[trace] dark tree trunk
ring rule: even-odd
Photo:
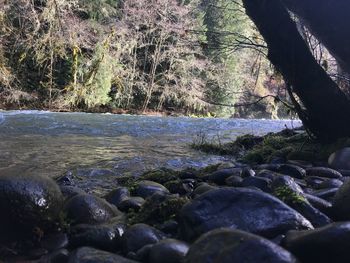
[[[307,45],[299,33],[295,23],[291,18],[287,10],[280,0],[243,0],[244,5],[247,13],[255,23],[266,42],[268,46],[269,52],[268,56],[270,60],[282,74],[294,93],[298,96],[302,103],[305,110],[298,113],[305,125],[316,137],[322,140],[329,140],[350,135],[350,101],[323,69],[316,61],[309,50]],[[317,4],[314,11],[317,12]]]

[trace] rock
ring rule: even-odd
[[[145,203],[145,199],[144,199],[141,197],[130,197],[126,199],[119,203],[118,208],[119,210],[123,212],[127,212],[132,209],[132,210],[137,211],[139,211],[144,203]]]
[[[321,198],[314,196],[310,194],[305,194],[305,196],[311,205],[318,209],[319,210],[323,213],[329,216],[330,210],[332,206],[333,205],[329,202]]]
[[[216,171],[209,175],[208,180],[209,181],[219,185],[224,185],[227,178],[234,175],[239,176],[240,176],[242,172],[242,168],[226,168],[228,169],[223,169]]]
[[[109,224],[107,225],[79,225],[75,226],[70,229],[69,239],[69,243],[71,248],[75,248],[87,246],[109,251],[115,251],[119,249],[121,245],[121,238],[125,231],[127,227],[123,224]]]
[[[85,194],[87,193],[83,190],[77,187],[67,185],[63,185],[59,187],[65,199],[67,200],[79,194]]]
[[[338,173],[339,171],[341,173],[343,177],[350,177],[350,170],[346,169],[338,169]]]
[[[338,220],[350,220],[350,181],[347,181],[342,185],[336,193],[333,200],[333,210],[334,214]]]
[[[214,263],[218,262],[223,263],[241,262],[248,263],[297,263],[297,259],[292,254],[281,247],[270,241],[261,237],[243,231],[228,229],[220,229],[218,230],[213,230],[202,236],[192,245],[185,259],[184,263]]]
[[[214,190],[219,188],[217,186],[213,186],[206,183],[200,183],[194,190],[192,194],[194,198],[199,196],[209,191]]]
[[[344,223],[334,223],[321,228],[307,231],[292,231],[288,232],[283,242],[283,245],[303,262],[308,262],[327,263],[332,262],[336,263],[349,262],[350,258],[349,252],[350,250],[350,222]]]
[[[276,173],[269,170],[260,170],[257,174],[256,176],[269,179],[272,180],[274,180],[278,174],[276,174]]]
[[[170,193],[169,190],[162,185],[158,183],[144,180],[144,181],[137,182],[134,192],[135,195],[138,196],[145,198],[152,196],[155,193]]]
[[[29,235],[29,238],[34,238],[33,232],[44,232],[57,224],[63,203],[63,197],[58,185],[51,179],[47,177],[36,175],[27,176],[23,175],[0,175],[0,209],[1,213],[0,222],[0,237],[3,237],[16,240],[26,240],[25,236]]]
[[[173,194],[188,195],[193,192],[194,184],[193,180],[189,179],[185,179],[187,180],[176,180],[167,182],[164,186]]]
[[[330,167],[337,170],[340,169],[346,170],[350,170],[350,147],[346,147],[337,151],[330,155],[329,160],[328,158],[328,163]]]
[[[277,171],[278,172],[282,174],[290,176],[294,178],[300,179],[304,179],[304,178],[306,175],[306,171],[302,168],[298,166],[289,164],[284,164],[279,167]]]
[[[323,182],[326,181],[326,178],[322,177],[313,176],[309,176],[305,178],[305,182],[307,183],[307,187],[309,187],[315,189],[320,189]]]
[[[164,263],[165,261],[168,263],[182,263],[189,249],[189,248],[188,244],[178,240],[172,239],[164,239],[154,245],[150,248],[149,255],[149,262],[156,263]]]
[[[96,197],[92,195],[85,194],[83,195],[78,195],[72,198],[67,202],[65,206],[65,210],[67,214],[68,219],[72,221],[73,224],[97,224],[106,222],[113,217],[117,216],[121,216],[122,214],[118,209],[103,199]]]
[[[339,188],[330,188],[328,189],[323,189],[316,191],[312,193],[313,195],[326,200],[328,201],[332,201]]]
[[[321,189],[338,188],[342,186],[343,182],[341,180],[335,179],[328,179],[324,181],[319,185],[320,190]]]
[[[49,251],[60,250],[58,249],[66,248],[68,245],[68,238],[67,234],[63,233],[56,233],[58,234],[53,234],[45,236],[44,237],[40,242],[40,246],[45,249]]]
[[[309,229],[313,228],[310,222],[297,212],[276,198],[268,194],[245,188],[220,188],[222,189],[213,190],[206,193],[193,200],[184,206],[180,213],[180,231],[185,240],[193,240],[202,234],[214,229],[224,227],[230,227],[234,229],[239,229],[271,238],[292,229]]]
[[[255,176],[255,174],[256,174],[254,170],[249,167],[244,167],[241,173],[241,177],[243,178]]]
[[[245,177],[242,182],[242,186],[245,187],[256,187],[260,189],[265,192],[270,192],[271,190],[271,180],[266,178],[254,176],[250,176],[252,177]]]
[[[154,244],[165,238],[165,234],[158,230],[153,227],[149,226],[145,224],[136,224],[132,226],[125,232],[125,233],[122,238],[122,244],[124,253],[127,254],[130,252],[134,252],[135,253],[140,249],[145,246],[150,244]]]
[[[241,187],[242,185],[243,180],[240,176],[236,176],[235,175],[228,177],[225,181],[226,185],[228,186],[237,187]]]
[[[69,258],[68,263],[136,263],[136,261],[131,260],[112,253],[96,249],[89,247],[82,247],[72,252],[70,257]]]
[[[168,220],[159,225],[158,228],[161,231],[170,236],[176,236],[177,234],[179,225],[177,221],[173,220]]]
[[[320,177],[333,178],[337,179],[342,177],[342,174],[335,170],[330,168],[322,167],[313,167],[311,168],[307,168],[306,171],[306,176],[315,176]]]
[[[129,198],[130,194],[128,188],[124,187],[118,187],[118,188],[108,193],[105,197],[105,198],[109,203],[114,205],[118,207],[121,202]]]

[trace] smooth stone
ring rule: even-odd
[[[278,172],[282,174],[290,176],[294,178],[300,179],[304,179],[305,175],[306,177],[306,173],[305,169],[302,168],[298,166],[289,164],[284,164],[279,167],[277,171]]]
[[[208,180],[209,181],[219,185],[224,185],[227,178],[234,175],[239,176],[241,176],[242,170],[242,168],[229,168],[225,169],[222,169],[214,172],[209,175]]]
[[[347,181],[342,185],[336,193],[333,200],[333,210],[335,217],[339,220],[350,220],[350,181]]]
[[[60,189],[65,199],[67,200],[77,195],[81,194],[85,194],[87,193],[83,190],[77,187],[73,186],[66,185],[62,185],[61,187],[60,185]]]
[[[281,247],[270,241],[259,236],[238,230],[226,229],[217,229],[209,232],[201,236],[190,248],[187,254],[184,263],[230,263],[234,262],[255,263],[298,263],[297,259],[289,252]]]
[[[307,231],[292,231],[288,232],[283,242],[284,247],[290,251],[303,262],[308,262],[327,263],[331,262],[338,263],[346,263],[350,261],[350,257],[349,253],[350,249],[350,224],[348,221],[343,223],[334,223],[321,228]]]
[[[271,180],[266,178],[254,176],[250,176],[252,177],[245,177],[242,182],[242,186],[245,187],[256,187],[265,192],[271,192]]]
[[[240,176],[236,176],[235,175],[228,177],[225,181],[226,185],[229,186],[236,187],[240,187],[242,186],[242,182],[243,180]]]
[[[279,169],[281,165],[282,164],[262,164],[255,167],[256,170],[269,170],[273,172],[277,172]]]
[[[350,177],[350,170],[348,169],[337,169],[339,170],[337,171],[341,173],[343,177]]]
[[[309,162],[301,160],[287,160],[287,164],[295,165],[300,167],[304,169],[307,169],[313,167],[313,165]]]
[[[219,188],[216,186],[210,185],[206,183],[200,183],[194,190],[192,194],[194,198],[195,198],[209,191],[214,190]]]
[[[187,180],[176,180],[165,183],[165,187],[173,194],[188,195],[193,192],[194,184],[193,180],[189,179],[185,179]]]
[[[170,193],[169,190],[162,185],[158,183],[151,181],[144,180],[137,183],[135,187],[135,195],[138,196],[142,197],[146,199],[146,198],[151,196],[155,193]]]
[[[256,176],[269,179],[272,180],[274,180],[277,176],[278,175],[274,172],[269,170],[260,170],[256,175]]]
[[[313,195],[326,200],[328,201],[332,201],[339,188],[330,188],[328,189],[324,189],[318,190],[312,193]]]
[[[332,203],[329,202],[321,198],[314,196],[311,194],[305,194],[305,196],[310,204],[319,210],[323,213],[329,216],[330,216],[330,211],[332,207]]]
[[[54,227],[59,221],[61,211],[63,204],[63,197],[59,187],[55,181],[45,176],[33,175],[29,176],[21,175],[0,175],[0,209],[1,213],[0,220],[0,237],[5,240],[12,239],[21,241],[26,239],[25,236],[29,235],[32,239],[35,229],[43,232]]]
[[[245,188],[232,188],[226,187],[205,193],[191,201],[182,207],[179,217],[180,229],[181,236],[186,240],[190,241],[209,231],[217,228],[226,227],[242,230],[271,238],[292,229],[312,229],[313,227],[310,222],[297,212],[272,195]]]
[[[149,255],[149,262],[156,263],[164,263],[166,260],[166,263],[182,263],[189,249],[189,245],[186,243],[178,240],[172,239],[165,239],[155,244],[150,248]]]
[[[244,178],[248,177],[252,177],[256,175],[255,171],[252,168],[248,167],[244,167],[241,173],[241,177]]]
[[[321,186],[323,182],[327,180],[327,179],[323,177],[311,176],[307,176],[305,179],[306,184],[307,182],[307,187],[309,187],[315,189],[320,189]]]
[[[128,229],[127,230],[122,237],[122,244],[124,253],[127,254],[130,252],[134,252],[135,253],[140,249],[145,246],[150,244],[154,244],[165,238],[165,234],[155,228],[145,224],[136,224],[134,225],[133,225]]]
[[[130,197],[126,199],[119,203],[118,208],[119,210],[123,212],[127,212],[130,210],[139,211],[142,206],[145,202],[145,201],[146,200],[141,197]]]
[[[110,203],[118,207],[120,203],[130,197],[130,193],[127,187],[119,187],[118,188],[108,193],[105,197],[106,200]]]
[[[326,180],[319,185],[320,190],[321,189],[338,188],[342,186],[343,184],[344,183],[340,180],[336,179],[328,179]]]
[[[330,167],[337,170],[339,169],[346,170],[350,170],[350,147],[346,147],[346,148],[341,149],[331,154],[328,160],[328,163]]]
[[[82,195],[78,195],[72,198],[67,202],[65,206],[65,210],[67,214],[68,219],[72,221],[73,224],[97,224],[104,223],[116,216],[121,216],[122,214],[116,207],[110,204],[106,201],[98,197],[91,195],[86,194]]]
[[[68,242],[69,243],[67,234],[63,233],[59,233],[57,234],[52,234],[44,237],[40,242],[40,246],[45,249],[49,251],[52,251],[60,249],[65,248],[68,246]]]
[[[313,167],[311,168],[307,168],[306,171],[306,176],[315,176],[320,177],[333,178],[337,179],[342,177],[342,174],[339,172],[333,169],[325,167]]]
[[[72,252],[69,258],[68,263],[135,263],[138,261],[131,260],[109,252],[104,251],[89,247],[82,247]]]
[[[163,223],[159,225],[158,224],[158,229],[166,234],[170,236],[176,236],[178,231],[179,225],[179,223],[175,220],[168,220]]]
[[[105,225],[79,225],[75,226],[70,229],[69,240],[70,247],[75,248],[87,246],[109,251],[115,251],[119,249],[121,245],[121,238],[125,231],[127,227],[123,224],[109,224]]]

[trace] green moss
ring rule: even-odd
[[[282,201],[288,204],[292,203],[295,204],[302,203],[306,203],[307,201],[303,196],[295,192],[291,189],[287,187],[279,187],[274,191],[274,195]]]
[[[165,200],[159,201],[152,200],[152,198],[147,199],[145,203],[142,207],[138,212],[132,212],[128,214],[128,224],[144,223],[155,226],[171,219],[176,219],[181,209],[189,200],[185,197],[179,197],[175,195],[173,196],[166,196]]]

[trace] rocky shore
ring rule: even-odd
[[[56,181],[39,175],[30,177],[22,175],[0,176],[0,259],[5,262],[54,262],[101,263],[118,262],[171,263],[286,262],[350,262],[350,175],[350,148],[343,148],[332,154],[324,164],[295,160],[274,160],[269,163],[250,166],[238,163],[222,164],[199,170],[174,171],[165,169],[147,172],[140,177],[120,177],[114,190],[104,196],[94,196],[76,187],[74,176],[63,176]]]

